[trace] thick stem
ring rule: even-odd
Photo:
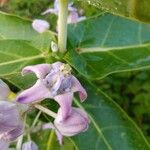
[[[34,105],[34,107],[40,110],[45,113],[54,118],[56,118],[57,114],[54,112],[38,104]]]
[[[58,47],[60,52],[63,53],[66,51],[67,35],[67,25],[68,9],[68,0],[59,0],[59,7],[58,22]]]

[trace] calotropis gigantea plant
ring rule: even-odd
[[[53,12],[58,18],[56,25],[57,32],[51,30],[51,26],[55,22],[38,19],[32,21],[2,12],[0,12],[0,78],[4,79],[10,86],[10,88],[14,91],[10,93],[10,89],[4,82],[0,81],[0,115],[0,149],[6,150],[15,146],[17,150],[23,149],[29,149],[33,150],[42,149],[46,149],[53,150],[58,149],[73,150],[71,149],[92,150],[98,149],[103,150],[120,150],[120,148],[124,150],[150,150],[150,145],[140,129],[121,107],[115,102],[105,93],[101,91],[101,85],[98,84],[100,80],[112,73],[145,69],[149,69],[150,63],[150,30],[149,19],[150,2],[146,0],[140,1],[128,1],[112,0],[108,1],[98,0],[83,0],[83,5],[90,4],[102,10],[95,10],[96,15],[83,18],[76,6],[78,2],[73,3],[67,0],[55,0],[54,9],[50,8],[41,14],[51,16]],[[78,99],[82,101],[87,100],[83,103],[80,103]],[[90,10],[84,14],[89,14]],[[57,143],[56,136],[60,144]]]

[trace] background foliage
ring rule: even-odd
[[[150,141],[150,76],[150,70],[145,70],[143,71],[138,71],[112,74],[108,76],[101,80],[95,81],[96,86],[109,95],[113,100],[119,104],[136,123],[142,130],[144,134],[148,141]],[[41,62],[45,62],[45,55],[41,57],[41,50],[48,50],[50,41],[55,39],[54,35],[49,32],[42,35],[36,36],[37,33],[31,30],[28,26],[28,19],[23,23],[27,22],[26,30],[30,30],[32,32],[26,32],[31,34],[32,38],[30,35],[22,36],[21,33],[25,34],[20,31],[13,36],[8,33],[0,25],[0,29],[6,36],[6,41],[0,41],[0,52],[5,48],[5,52],[11,52],[11,59],[18,60],[18,56],[13,55],[13,45],[16,52],[16,44],[18,48],[18,50],[21,45],[26,52],[26,59],[29,60],[22,64],[23,66],[31,63],[34,64]],[[56,20],[56,16],[42,16],[39,14],[53,4],[46,0],[25,0],[20,2],[20,0],[13,0],[8,3],[9,4],[4,6],[1,10],[21,16],[27,18],[43,18],[51,22]],[[111,136],[111,139],[115,138],[117,142],[124,144],[124,149],[133,149],[134,145],[140,141],[142,137],[138,139],[128,147],[126,143],[122,143],[121,138],[117,136],[113,137],[106,132],[104,132],[106,139],[100,140],[104,142],[104,143],[97,142],[96,135],[97,134],[94,128],[95,124],[91,127],[89,135],[91,135],[92,139],[96,140],[94,145],[100,146],[104,149],[110,149],[107,143],[110,143],[111,147],[115,149],[120,149],[116,148],[112,141],[106,142]],[[24,88],[31,85],[34,81],[30,82],[33,78],[30,76],[24,77],[27,78],[30,84],[26,85],[20,80],[18,80],[20,77],[19,72],[20,64],[18,64],[18,73],[17,77],[13,77],[13,71],[12,74],[8,76],[6,70],[2,71],[7,66],[2,66],[1,71],[1,76],[5,77],[5,78],[9,84],[17,83],[15,87],[11,88],[17,91],[20,88]],[[75,2],[76,7],[84,9],[84,13],[87,17],[100,15],[98,14],[106,12],[103,10],[107,10],[110,8],[99,9],[92,7],[81,2],[79,3]],[[38,133],[41,138],[41,142],[44,138],[44,140],[41,144],[41,149],[45,144],[45,148],[49,149],[53,149],[53,144],[48,143],[53,141],[55,146],[57,144],[55,136],[53,132],[45,132],[44,136],[42,131],[42,133]],[[97,119],[101,120],[106,123],[101,124],[102,128],[107,126],[108,124],[119,123],[118,120],[119,116],[116,116],[116,120],[110,120],[105,122],[103,118],[107,117],[107,113],[100,107],[102,111],[98,114],[103,114],[101,118],[100,115],[97,115]],[[74,39],[70,35],[69,48],[73,49],[72,41],[77,43],[80,47],[86,48],[90,47],[89,43],[84,39],[80,38],[80,43]],[[114,103],[109,101],[108,97],[102,94],[104,92],[98,91],[99,94],[93,96],[102,97],[99,99],[108,99],[107,104],[103,103],[103,101],[99,102],[99,106],[107,106],[108,111],[112,111],[109,106],[114,105]],[[77,145],[76,146],[80,145],[80,149],[86,149],[88,145],[82,145],[82,148],[80,142],[88,138],[85,134],[80,136],[74,137]],[[89,105],[94,104],[98,105],[96,101],[91,102],[90,97],[85,106],[86,110],[90,112],[91,116],[94,117],[95,112]],[[72,145],[72,139],[66,139],[65,149],[74,149]],[[94,57],[89,57],[89,55],[83,53],[84,61],[95,59],[99,59]],[[71,62],[68,58],[73,55],[71,52],[66,55],[66,59],[71,65],[76,66],[75,62]],[[131,42],[131,38],[137,44],[136,40],[137,36],[131,37],[132,28],[128,34],[131,34],[129,42]],[[82,27],[82,23],[78,26],[74,26],[74,31],[80,31],[80,27]],[[145,44],[149,38],[146,35],[144,41],[144,35],[142,39],[142,44]],[[120,128],[122,133],[121,137],[125,136],[123,133],[128,130]],[[7,70],[9,72],[14,69],[10,64]],[[146,32],[150,32],[149,28],[146,29],[146,23],[143,28]],[[32,39],[30,46],[25,42]],[[144,54],[148,56],[150,53],[144,53],[144,49],[140,55]],[[117,130],[113,129],[114,130],[110,131],[117,135]],[[93,90],[88,84],[87,86],[89,91]],[[90,29],[87,29],[89,33],[89,40],[91,35]],[[97,21],[98,26],[100,26],[102,22]],[[23,55],[18,51],[19,58]],[[52,24],[52,29],[55,30],[55,25]],[[92,45],[95,44],[99,45],[99,43],[95,43],[92,40]],[[135,24],[140,24],[137,21],[134,25],[133,25],[136,29]],[[45,40],[49,36],[51,36],[51,39]],[[50,59],[47,58],[46,61],[50,63]],[[59,149],[58,144],[54,149]],[[83,23],[83,27],[87,25],[86,23]],[[128,24],[128,21],[123,20],[124,22]],[[108,44],[114,44],[114,40],[112,43],[105,43]],[[5,19],[1,14],[1,19]],[[119,13],[113,10],[113,13]],[[147,65],[149,65],[149,61],[148,59]],[[98,77],[97,73],[94,77]],[[20,38],[24,41],[19,41]],[[0,60],[1,62],[6,61],[4,60]],[[79,68],[80,71],[85,71],[83,70]],[[111,15],[107,17],[112,18]],[[104,22],[106,17],[104,15]],[[93,149],[92,144],[90,148]],[[77,37],[78,37],[78,33],[76,32]],[[138,146],[139,150],[141,145]],[[117,36],[123,32],[120,32]],[[111,39],[107,40],[111,42]],[[36,59],[30,59],[31,57]],[[15,68],[16,69],[17,64],[16,63]],[[93,95],[90,95],[91,99]],[[78,105],[78,102],[74,102]],[[47,117],[41,117],[42,119]],[[123,124],[127,124],[124,121]],[[72,30],[70,30],[71,35]],[[95,34],[97,31],[95,29]],[[41,49],[37,48],[41,47]],[[105,54],[105,52],[101,52]],[[132,138],[134,138],[134,134]],[[10,21],[11,23],[11,16]],[[7,58],[8,61],[8,55]],[[81,73],[84,74],[84,72]],[[144,148],[147,149],[147,147]]]

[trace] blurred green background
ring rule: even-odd
[[[137,124],[143,131],[148,140],[150,141],[150,71],[148,70],[143,70],[145,71],[140,71],[121,73],[110,75],[104,79],[95,82],[98,86],[118,103],[129,115]],[[1,11],[3,11],[19,15],[20,16],[27,18],[35,19],[36,18],[41,18],[45,19],[50,22],[56,22],[52,24],[51,25],[51,30],[55,30],[56,23],[57,17],[53,15],[47,15],[43,16],[40,14],[48,8],[53,6],[53,1],[51,0],[11,0],[5,1],[7,0],[4,1],[7,2],[2,4],[2,0],[1,3]],[[89,5],[85,5],[84,3],[78,2],[80,3],[76,2],[73,5],[77,7],[79,11],[83,9],[84,11],[84,15],[88,17],[90,17],[101,13],[103,12],[99,9],[94,8]]]

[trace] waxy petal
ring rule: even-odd
[[[10,92],[10,90],[7,84],[5,83],[0,79],[0,100],[6,100],[7,99]]]
[[[71,87],[72,92],[79,92],[80,100],[83,102],[87,97],[87,92],[86,91],[82,86],[76,77],[72,76],[72,89]]]
[[[67,118],[70,113],[72,108],[71,108],[73,97],[73,93],[68,92],[68,93],[58,95],[54,97],[55,101],[58,102],[59,106],[60,105],[62,111],[62,115],[58,118],[61,120],[63,120]]]
[[[69,24],[72,23],[77,23],[78,21],[79,16],[77,12],[78,11],[71,11],[68,17],[67,23]]]
[[[42,79],[46,77],[45,76],[49,73],[51,69],[51,65],[49,64],[38,64],[40,65],[36,65],[28,66],[24,68],[23,67],[22,74],[23,75],[30,73],[35,73],[37,77],[38,78]]]
[[[81,132],[82,132],[86,131],[89,125],[89,120],[88,116],[84,110],[82,110],[79,108],[72,108],[72,110],[69,115],[65,120],[60,120],[60,118],[62,114],[62,110],[60,108],[58,111],[56,119],[54,120],[54,124],[55,126],[62,135],[67,136],[73,136]]]
[[[13,103],[5,101],[0,101],[0,134],[5,133],[3,132],[8,132],[15,128],[17,126],[20,119],[19,117],[19,113],[16,105]]]
[[[2,139],[9,141],[13,141],[17,139],[22,133],[23,135],[23,125],[21,121],[19,125],[18,123],[18,126],[15,126],[17,127],[12,130],[8,132],[5,132],[3,135]]]
[[[0,140],[0,150],[9,150],[9,143],[3,140]]]
[[[41,80],[39,78],[35,84],[35,85],[28,89],[23,91],[23,92],[18,95],[17,100],[18,102],[23,103],[33,103],[38,102],[46,98],[50,98],[54,96],[51,95],[51,92],[49,90]]]
[[[64,64],[62,63],[58,61],[58,62],[53,63],[52,66],[53,68],[56,72],[60,70],[60,67]]]

